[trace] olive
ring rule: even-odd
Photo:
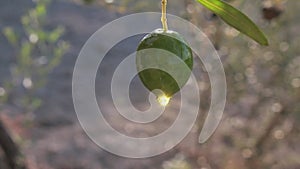
[[[152,92],[158,97],[164,96],[164,98],[158,98],[158,100],[163,100],[164,102],[168,102],[168,98],[170,98],[176,93],[185,85],[188,80],[190,76],[193,65],[193,57],[191,49],[182,36],[178,33],[174,31],[169,30],[165,31],[162,29],[157,29],[152,32],[148,34],[143,38],[138,46],[136,56],[136,65],[139,77],[146,88]],[[149,64],[154,65],[159,65],[157,67],[165,69],[149,68]],[[164,70],[168,70],[172,72],[171,74]],[[188,67],[188,69],[183,69],[183,66]],[[175,75],[177,78],[173,79]],[[153,92],[155,91],[161,91],[159,92]]]

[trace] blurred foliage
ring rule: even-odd
[[[169,1],[168,12],[184,17],[200,28],[211,40],[218,51],[223,63],[226,74],[228,90],[227,107],[223,117],[223,122],[214,137],[204,146],[197,146],[190,152],[184,148],[180,150],[189,156],[188,161],[182,160],[177,161],[173,159],[165,163],[164,168],[170,168],[186,163],[194,168],[200,168],[204,165],[196,162],[202,155],[210,160],[207,168],[228,168],[232,169],[239,168],[270,168],[274,169],[291,168],[299,168],[300,164],[298,159],[300,159],[299,149],[297,141],[300,137],[300,107],[299,103],[300,99],[300,36],[299,32],[300,22],[297,11],[300,7],[300,1],[284,0],[229,0],[230,4],[242,10],[262,28],[270,40],[270,47],[262,47],[248,39],[232,28],[224,23],[216,16],[192,0],[176,1]],[[114,0],[101,5],[106,5],[119,12],[124,10],[128,13],[151,10],[160,11],[159,1],[144,1],[145,5],[140,9],[136,9],[137,5],[129,1]],[[202,78],[200,84],[202,91],[202,105],[209,105],[210,87],[209,78]],[[194,155],[195,151],[201,155]],[[200,120],[199,126],[203,125]]]
[[[168,161],[164,162],[162,167],[164,168],[162,169],[192,169],[192,168],[188,162],[186,160],[184,156],[185,155],[179,154],[177,154],[174,158]]]
[[[222,60],[226,74],[228,90],[227,93],[227,110],[224,114],[222,128],[218,128],[220,133],[218,138],[225,141],[218,141],[218,149],[222,149],[222,152],[214,153],[214,157],[223,157],[228,156],[221,162],[211,162],[216,166],[213,168],[222,168],[224,163],[230,167],[227,168],[240,168],[228,163],[242,163],[248,168],[299,168],[300,164],[293,159],[300,159],[299,150],[294,150],[286,146],[295,144],[294,140],[299,138],[300,102],[300,73],[299,69],[300,65],[299,33],[300,21],[295,11],[299,9],[300,5],[299,1],[275,0],[267,0],[261,1],[259,0],[249,1],[236,0],[231,3],[246,12],[252,18],[263,28],[271,42],[269,47],[262,47],[251,41],[245,39],[240,33],[219,21],[217,17],[200,16],[200,14],[206,11],[194,5],[194,2],[188,1],[187,6],[189,18],[194,24],[198,25],[213,42],[217,49]],[[238,159],[234,153],[240,154],[242,158]],[[209,87],[209,81],[205,84]],[[285,160],[280,159],[283,155]],[[232,157],[227,155],[232,153]],[[203,104],[209,104],[208,101]]]
[[[35,2],[36,3],[34,8],[29,10],[26,14],[22,16],[21,20],[23,32],[19,32],[15,29],[11,27],[7,27],[2,30],[3,33],[9,42],[15,49],[15,54],[14,63],[11,67],[11,79],[7,79],[4,84],[3,93],[1,99],[4,101],[11,102],[22,109],[26,112],[34,112],[42,103],[42,101],[38,95],[38,93],[46,84],[48,75],[61,61],[62,57],[68,49],[69,47],[68,43],[60,39],[64,32],[64,28],[60,26],[50,30],[46,26],[47,7],[50,1],[48,0],[40,0]],[[21,34],[25,32],[25,37]]]

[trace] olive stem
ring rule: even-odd
[[[166,32],[168,30],[167,19],[166,15],[167,7],[167,0],[163,0],[161,1],[162,7],[162,13],[161,20],[164,32]]]

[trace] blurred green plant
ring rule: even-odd
[[[12,103],[17,106],[22,108],[26,112],[32,112],[41,106],[42,102],[41,98],[38,95],[38,91],[46,85],[48,74],[60,63],[63,56],[69,48],[69,44],[61,39],[64,32],[64,27],[59,26],[51,30],[46,29],[46,23],[47,7],[50,1],[48,0],[40,0],[35,2],[36,4],[34,8],[30,10],[21,18],[22,28],[25,34],[25,37],[21,36],[21,32],[18,32],[15,28],[7,27],[2,30],[3,33],[9,42],[15,49],[15,61],[11,68],[11,74],[10,79],[4,82],[3,96],[1,97],[2,101]]]

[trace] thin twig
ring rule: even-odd
[[[166,15],[167,7],[167,0],[163,0],[161,1],[162,7],[162,15],[161,20],[164,32],[166,32],[168,30],[167,19]]]

